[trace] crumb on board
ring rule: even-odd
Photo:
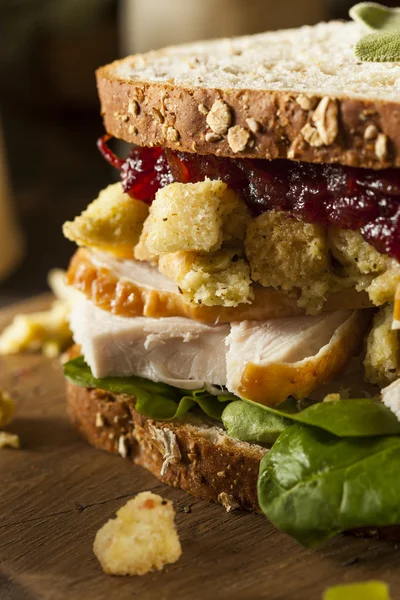
[[[14,416],[15,412],[15,402],[8,392],[0,388],[0,427],[3,427],[9,424]]]
[[[49,272],[48,281],[51,288],[56,297],[49,310],[32,313],[16,315],[11,323],[0,335],[0,354],[14,354],[26,351],[42,351],[44,355],[50,358],[56,357],[72,343],[72,336],[69,325],[69,314],[77,293],[65,284],[65,271],[56,269]]]
[[[13,434],[8,432],[0,431],[0,449],[6,448],[10,448],[19,449],[20,447],[20,439],[18,435],[17,434]]]
[[[165,565],[176,562],[182,554],[181,546],[174,522],[175,514],[172,503],[150,492],[142,492],[118,510],[116,518],[106,522],[96,535],[93,547],[94,552],[101,565],[104,572],[111,575],[143,575],[154,570],[161,570]]]

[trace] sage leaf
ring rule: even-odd
[[[373,33],[362,37],[355,45],[355,55],[359,60],[367,62],[395,62],[400,61],[400,31],[395,32],[379,33]]]
[[[369,2],[362,2],[353,6],[349,11],[349,15],[353,20],[362,24],[371,30],[376,31],[387,32],[400,31],[400,9],[396,8],[389,8],[377,3]]]

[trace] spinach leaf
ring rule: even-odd
[[[289,403],[289,411],[286,403],[279,405],[279,409],[258,404],[262,409],[272,414],[289,419],[296,422],[317,427],[340,437],[363,437],[400,434],[400,423],[392,411],[379,401],[369,398],[359,398],[361,399],[336,400],[312,404],[300,412],[293,412],[293,407]]]
[[[185,414],[195,406],[199,406],[205,414],[213,418],[220,419],[224,407],[223,403],[230,400],[230,397],[221,395],[217,397],[210,394],[204,389],[198,390],[182,390],[160,382],[154,382],[141,377],[117,377],[95,378],[82,356],[67,362],[64,366],[64,373],[67,379],[76,385],[83,387],[104,389],[117,394],[125,393],[136,397],[135,409],[143,415],[159,420],[172,420]]]
[[[363,438],[339,438],[317,428],[295,424],[283,432],[261,461],[258,482],[258,498],[261,509],[273,524],[293,537],[305,546],[312,547],[347,529],[369,526],[386,526],[400,523],[400,436],[387,436]]]
[[[282,432],[293,423],[290,420],[281,416],[266,411],[260,406],[239,400],[230,402],[225,408],[222,414],[223,425],[231,437],[244,441],[260,443],[273,444]]]

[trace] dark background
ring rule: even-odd
[[[13,204],[26,238],[27,250],[23,262],[6,281],[0,284],[0,305],[46,290],[46,276],[49,269],[55,266],[66,267],[74,246],[63,238],[61,231],[62,223],[80,213],[115,176],[97,151],[95,141],[103,132],[96,91],[94,73],[95,68],[120,56],[119,30],[121,4],[113,0],[0,0],[0,113],[12,188]],[[345,18],[353,1],[323,1],[326,18]],[[149,8],[157,19],[154,3]],[[270,11],[274,3],[264,0]],[[304,24],[309,22],[305,13]],[[190,3],[202,0],[186,0]],[[244,6],[251,0],[243,0]]]

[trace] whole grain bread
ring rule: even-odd
[[[70,418],[84,439],[96,448],[117,454],[145,468],[161,481],[205,500],[220,503],[229,512],[238,508],[261,513],[257,498],[257,480],[260,460],[268,450],[264,447],[239,441],[230,437],[211,419],[191,414],[171,422],[160,422],[144,416],[136,411],[134,397],[126,395],[116,395],[103,390],[79,387],[67,382],[67,405]],[[400,541],[400,526],[379,527],[368,527],[352,530],[351,534],[395,541]],[[76,350],[69,355],[80,354]]]
[[[238,441],[228,436],[215,420],[190,414],[170,422],[161,422],[141,415],[135,408],[135,398],[127,395],[116,395],[102,390],[79,387],[67,382],[67,403],[69,416],[83,437],[96,448],[119,454],[148,470],[166,484],[180,488],[202,499],[222,503],[227,511],[239,508],[260,512],[257,499],[257,481],[259,462],[267,450],[261,446]]]
[[[182,151],[225,156],[273,159],[279,158],[326,163],[336,162],[346,165],[378,169],[400,165],[400,63],[360,63],[354,55],[353,46],[363,33],[361,26],[355,23],[329,22],[310,27],[183,45],[129,57],[98,69],[97,83],[106,130],[111,134],[128,142],[146,146],[159,145]]]

